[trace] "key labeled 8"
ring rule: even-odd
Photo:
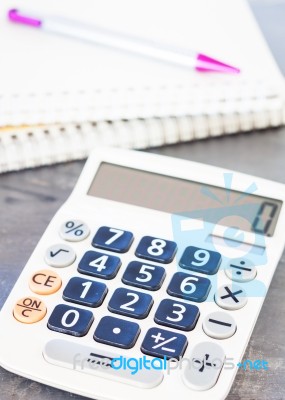
[[[177,251],[177,246],[175,242],[159,238],[148,236],[144,236],[139,243],[135,253],[137,257],[149,260],[158,261],[162,263],[168,263],[172,262]]]

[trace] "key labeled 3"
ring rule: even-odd
[[[198,320],[200,314],[199,309],[197,306],[190,304],[179,302],[175,300],[167,299],[161,300],[161,302],[156,312],[154,319],[156,323],[162,325],[167,326],[185,331],[193,330]]]

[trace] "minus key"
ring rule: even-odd
[[[210,337],[216,339],[226,339],[234,335],[236,331],[237,327],[235,321],[232,316],[225,312],[214,312],[207,315],[203,322],[203,329],[206,334]]]

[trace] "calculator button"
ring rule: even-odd
[[[49,363],[56,366],[73,370],[73,374],[77,371],[81,373],[107,378],[107,379],[145,389],[153,388],[159,385],[163,379],[163,372],[152,368],[148,371],[146,368],[138,369],[134,375],[133,370],[126,368],[119,368],[121,361],[121,355],[114,352],[103,350],[94,346],[87,346],[76,343],[58,339],[53,339],[46,343],[43,352],[44,359]]]
[[[136,323],[108,316],[104,316],[100,321],[95,331],[94,336],[95,341],[109,345],[121,348],[130,348],[134,346],[140,332],[140,326]]]
[[[152,306],[153,302],[152,296],[148,294],[135,291],[128,289],[122,288],[118,288],[114,292],[108,305],[108,308],[111,312],[131,317],[141,319],[146,318],[149,313]]]
[[[92,241],[92,246],[98,248],[112,251],[122,253],[124,253],[128,251],[133,241],[134,237],[132,233],[128,231],[123,230],[105,226],[99,228]]]
[[[141,347],[141,351],[146,354],[156,357],[164,358],[165,356],[167,359],[172,358],[179,359],[184,353],[188,343],[186,336],[175,332],[173,332],[158,328],[150,328],[147,333],[142,343]]]
[[[94,319],[92,312],[83,309],[67,306],[69,305],[60,304],[55,307],[48,321],[48,328],[54,331],[78,337],[86,335],[89,330],[92,323]]]
[[[165,271],[163,267],[153,265],[145,264],[141,262],[135,261],[131,261],[128,265],[124,273],[122,278],[122,282],[129,285],[145,289],[154,291],[159,289],[164,281],[165,275]]]
[[[86,279],[78,277],[72,277],[69,281],[63,292],[63,299],[70,302],[79,304],[91,307],[97,307],[101,305],[107,293],[107,287],[104,283],[93,281]]]
[[[195,346],[190,355],[189,359],[191,362],[190,367],[186,365],[183,372],[183,380],[185,384],[189,387],[194,390],[200,391],[207,390],[213,387],[216,383],[219,377],[225,358],[225,354],[222,347],[212,342],[202,342]]]
[[[236,331],[236,324],[234,319],[228,313],[220,312],[214,312],[206,316],[203,322],[203,329],[206,334],[210,337],[217,339],[225,339],[233,336]]]
[[[218,305],[222,308],[229,310],[236,310],[241,308],[245,306],[247,302],[247,298],[246,293],[242,287],[237,285],[233,283],[234,284],[224,285],[219,288],[215,295],[215,300]]]
[[[67,241],[76,242],[81,241],[88,237],[90,233],[89,227],[82,221],[80,220],[68,220],[61,225],[60,230],[60,234],[61,238]]]
[[[29,286],[31,290],[35,293],[42,295],[48,295],[56,293],[61,287],[62,283],[62,281],[59,275],[54,271],[44,269],[36,272],[32,275],[29,281]]]
[[[199,309],[197,306],[180,302],[173,300],[165,299],[161,301],[155,314],[154,319],[157,324],[166,326],[182,330],[187,331],[193,330],[198,320],[200,314]]]
[[[30,324],[38,322],[42,320],[46,316],[47,309],[45,305],[39,298],[33,297],[25,297],[18,300],[14,307],[13,314],[16,320],[23,323]]]
[[[240,258],[238,259],[234,259],[230,260],[226,269],[225,270],[227,277],[234,281],[239,282],[247,282],[252,280],[256,277],[257,271],[257,270],[253,262],[249,260]]]
[[[221,263],[221,254],[217,252],[199,248],[192,246],[188,246],[185,250],[180,260],[179,264],[181,268],[187,269],[198,272],[211,275],[216,274],[218,270]]]
[[[140,241],[136,250],[135,255],[140,258],[159,262],[164,263],[168,263],[172,262],[177,251],[177,246],[175,242],[149,236],[144,236]]]
[[[172,296],[193,301],[197,302],[201,302],[205,301],[208,296],[209,292],[211,288],[211,283],[209,279],[202,277],[181,272],[176,272],[173,276],[171,281],[167,289],[167,293]]]
[[[119,257],[105,254],[94,251],[89,251],[85,253],[78,266],[78,270],[80,273],[104,279],[113,279],[116,275],[121,265],[121,261]]]
[[[45,258],[45,262],[49,265],[55,267],[61,268],[62,267],[66,267],[70,265],[74,262],[76,258],[76,254],[70,246],[63,244],[57,244],[48,248],[46,252]]]

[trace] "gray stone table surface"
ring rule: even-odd
[[[70,193],[82,169],[83,162],[73,162],[65,164],[0,175],[0,307],[2,306],[29,256],[53,215]],[[266,299],[245,354],[245,359],[266,359],[270,367],[268,371],[239,371],[227,400],[244,400],[285,400],[285,382],[284,378],[285,368],[285,324],[284,320],[285,310],[285,256],[283,255],[272,282]],[[285,128],[280,128],[261,132],[255,132],[159,148],[149,150],[152,152],[206,163],[240,171],[285,183]],[[0,400],[72,400],[84,399],[82,397],[49,387],[15,375],[0,368]],[[284,18],[285,12],[285,3],[280,1],[253,1],[252,6],[283,72],[285,72],[285,57],[282,53],[285,34]]]

